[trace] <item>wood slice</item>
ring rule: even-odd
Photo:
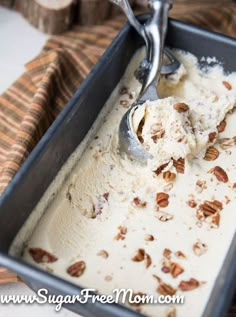
[[[15,8],[24,15],[25,18],[33,25],[40,30],[45,33],[52,34],[58,34],[63,32],[67,30],[71,27],[74,20],[75,8],[76,1],[74,0],[15,0]]]
[[[111,4],[108,0],[78,0],[78,5],[77,18],[76,20],[77,24],[86,25],[99,24],[105,20],[110,16],[112,8],[115,5]]]
[[[5,6],[10,8],[14,6],[14,0],[0,0],[0,5]]]

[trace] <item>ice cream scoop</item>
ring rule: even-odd
[[[128,1],[124,0],[110,0],[114,3],[121,7],[127,16],[130,22],[135,28],[140,35],[144,38],[147,51],[146,58],[141,63],[139,68],[136,72],[136,77],[142,81],[142,87],[137,101],[131,106],[122,119],[119,128],[119,147],[120,153],[124,153],[128,155],[129,158],[137,161],[142,164],[146,163],[150,155],[143,147],[138,138],[133,128],[132,121],[132,117],[136,109],[147,100],[153,101],[159,98],[157,88],[158,79],[161,73],[169,74],[175,71],[180,65],[178,61],[174,57],[169,50],[165,50],[167,57],[171,62],[167,65],[162,65],[162,60],[164,48],[164,43],[167,30],[168,12],[172,4],[172,0],[154,0],[150,1],[153,13],[150,19],[143,25],[141,25],[134,15]]]

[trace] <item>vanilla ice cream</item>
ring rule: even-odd
[[[236,114],[233,110],[236,104],[236,74],[224,74],[222,66],[199,68],[195,56],[175,49],[174,53],[181,63],[181,67],[175,74],[161,78],[159,85],[160,100],[152,102],[147,101],[134,116],[133,124],[140,141],[152,157],[146,166],[142,166],[119,154],[118,139],[119,122],[127,109],[136,99],[141,85],[134,79],[133,72],[138,63],[139,52],[134,58],[121,81],[105,107],[108,111],[106,116],[100,116],[98,129],[93,130],[94,136],[83,153],[79,147],[72,158],[74,167],[69,173],[65,166],[59,174],[69,174],[61,184],[55,180],[51,192],[56,193],[49,205],[44,197],[35,210],[43,215],[34,230],[30,227],[25,232],[32,233],[26,242],[23,254],[24,260],[83,287],[95,288],[101,294],[111,294],[114,288],[131,288],[136,293],[160,295],[161,294],[185,294],[185,303],[181,305],[143,305],[130,307],[148,316],[170,316],[187,317],[191,311],[191,317],[200,317],[205,307],[226,254],[235,232],[236,186]],[[12,245],[12,254],[25,234],[24,227]]]

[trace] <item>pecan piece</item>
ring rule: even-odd
[[[234,146],[235,144],[236,146],[236,137],[231,137],[233,138],[225,138],[219,139],[219,143],[221,148],[224,150],[226,150]]]
[[[75,277],[79,277],[84,273],[86,266],[85,262],[83,261],[78,261],[67,268],[67,272],[70,276]]]
[[[204,160],[211,161],[213,161],[217,159],[220,153],[219,152],[214,146],[210,146],[206,151],[204,158]]]
[[[163,265],[161,269],[162,272],[165,273],[170,273],[170,266],[166,265]]]
[[[220,133],[224,131],[226,126],[226,121],[224,118],[224,121],[223,119],[217,127],[218,132]]]
[[[124,86],[120,89],[120,92],[119,90],[120,95],[123,95],[128,94],[128,88]]]
[[[145,241],[153,241],[154,240],[154,236],[150,234],[147,234],[145,237]]]
[[[146,201],[142,201],[139,197],[135,197],[133,200],[133,202],[132,202],[134,206],[141,208],[145,208],[147,204],[147,202]]]
[[[227,88],[225,89],[231,90],[232,88],[231,84],[227,81],[223,81],[222,84]]]
[[[201,192],[207,188],[206,181],[198,180],[197,179],[196,185],[196,189],[198,193],[203,193]]]
[[[29,253],[32,257],[36,263],[52,263],[58,260],[58,258],[52,254],[46,251],[41,248],[30,248],[29,251]]]
[[[121,226],[118,227],[119,231],[118,234],[113,238],[116,240],[124,240],[125,238],[125,236],[127,232],[127,227],[119,225]]]
[[[163,255],[166,259],[170,260],[171,259],[171,255],[172,251],[170,249],[166,248],[163,250]]]
[[[125,238],[124,234],[123,236],[120,232],[118,233],[117,234],[114,238],[114,239],[118,241],[119,240],[124,240]]]
[[[158,206],[163,207],[167,207],[169,203],[169,196],[168,194],[163,192],[160,192],[156,194],[156,201],[158,205]]]
[[[108,252],[105,250],[101,250],[96,254],[99,256],[103,257],[104,258],[108,258],[109,256]]]
[[[184,272],[184,270],[178,263],[172,262],[170,268],[170,272],[173,278],[175,278]]]
[[[125,108],[128,108],[129,107],[128,102],[127,100],[120,100],[120,105]]]
[[[217,134],[216,132],[211,132],[210,134],[209,132],[208,138],[209,142],[213,142],[216,138]]]
[[[211,201],[209,201],[205,200],[202,205],[201,203],[198,209],[202,211],[205,217],[211,216],[212,215],[222,210],[223,208],[223,206],[221,202],[217,200]]]
[[[209,171],[210,172],[214,174],[218,181],[226,183],[227,181],[228,183],[229,178],[228,180],[228,176],[224,169],[219,166],[215,166],[214,168]]]
[[[138,249],[135,254],[132,258],[133,261],[136,262],[140,262],[144,260],[145,256],[145,250],[143,249]]]
[[[153,274],[154,279],[155,277],[159,283],[157,290],[157,292],[161,294],[162,295],[171,295],[171,296],[175,294],[176,293],[176,289],[170,285],[163,282],[158,276],[154,275]]]
[[[187,203],[189,207],[194,208],[198,205],[197,204],[195,200],[193,199],[192,199],[187,202]]]
[[[210,217],[210,223],[213,228],[218,228],[220,223],[220,214],[218,213],[216,213]]]
[[[171,296],[175,294],[176,293],[176,289],[169,284],[164,283],[160,283],[160,284],[157,289],[157,292],[163,295],[171,295]]]
[[[163,173],[163,178],[166,182],[170,182],[175,180],[176,176],[176,174],[169,171],[167,171]]]
[[[199,280],[198,282],[196,279],[192,278],[188,281],[185,281],[183,280],[179,283],[178,288],[183,291],[189,291],[194,289],[200,286]]]
[[[176,110],[180,113],[185,112],[189,110],[189,106],[187,104],[183,103],[175,103],[177,104],[173,104],[175,105],[173,106],[175,110]]]
[[[185,254],[181,251],[177,251],[174,253],[176,254],[174,255],[180,259],[186,259],[187,258]]]
[[[160,175],[162,171],[167,167],[169,163],[164,163],[164,164],[160,166],[154,171],[153,171],[158,177],[159,173]]]
[[[121,234],[124,235],[127,233],[127,227],[123,226],[120,225],[118,228]]]
[[[104,199],[107,201],[108,201],[109,196],[109,192],[107,192],[103,194]]]
[[[194,243],[193,247],[193,251],[196,256],[200,256],[207,252],[208,248],[206,244],[201,242],[202,241],[196,241],[198,242]]]
[[[145,254],[145,256],[146,268],[147,268],[152,264],[152,260],[150,255],[149,254]]]
[[[172,190],[172,189],[174,185],[172,182],[167,183],[164,187],[163,185],[163,191],[166,193]]]
[[[166,222],[172,219],[173,219],[173,215],[170,214],[166,212],[160,211],[158,211],[158,216],[157,214],[158,219],[162,222]]]
[[[183,174],[184,174],[185,168],[185,160],[182,158],[180,158],[176,160],[174,158],[173,160],[173,164],[176,169],[177,172]]]
[[[158,140],[162,138],[163,138],[163,137],[165,134],[165,130],[163,129],[161,129],[158,133],[151,137],[154,143],[157,143]]]

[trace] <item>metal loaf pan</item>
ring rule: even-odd
[[[27,219],[47,188],[70,155],[82,141],[92,125],[109,96],[122,76],[133,54],[143,43],[132,28],[127,23],[97,64],[38,144],[8,187],[0,199],[0,265],[18,273],[22,278],[32,289],[47,288],[51,294],[79,294],[81,288],[75,285],[8,255],[10,245],[17,233]],[[223,64],[226,71],[236,71],[236,40],[222,35],[204,30],[175,20],[170,20],[167,39],[167,45],[189,51],[199,57],[204,56],[214,56]],[[235,236],[216,282],[207,306],[203,315],[205,317],[222,317],[226,312],[234,292],[236,284],[236,236]],[[110,304],[102,305],[98,303],[94,304],[88,302],[82,305],[78,303],[66,307],[73,311],[81,314],[86,317],[132,317],[141,315],[123,306],[116,304]],[[148,16],[140,16],[141,23],[146,20]]]

